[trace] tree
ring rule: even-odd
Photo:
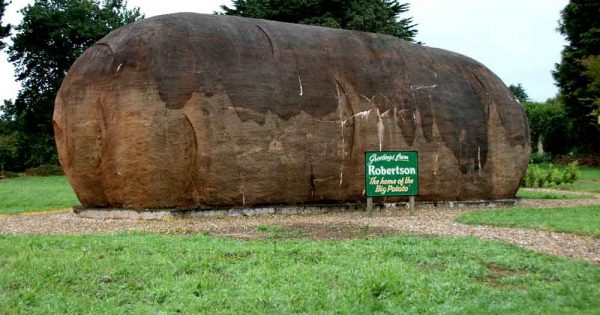
[[[572,123],[566,112],[564,105],[561,102],[560,96],[558,100],[554,99],[550,99],[543,103],[529,102],[523,103],[528,118],[530,129],[532,143],[534,146],[533,151],[540,153],[548,152],[554,155],[567,153],[571,148],[572,139],[571,135]]]
[[[585,71],[586,76],[592,80],[591,85],[592,89],[596,90],[600,90],[600,55],[596,55],[594,56],[589,56],[583,59],[582,62],[586,70]],[[600,123],[600,98],[596,98],[594,102],[595,107],[591,114],[598,118],[598,123]]]
[[[566,37],[568,44],[563,50],[561,63],[556,65],[556,69],[553,74],[563,96],[567,113],[574,120],[573,131],[579,149],[585,152],[595,153],[600,152],[600,128],[598,118],[598,110],[600,94],[600,85],[594,84],[594,80],[590,74],[590,67],[586,67],[586,63],[593,63],[600,53],[600,0],[571,0],[561,13],[561,18],[558,31]]]
[[[400,18],[401,14],[406,13],[409,9],[409,3],[400,3],[396,0],[234,0],[231,8],[225,5],[221,6],[224,14],[280,21],[294,23],[306,24],[385,34],[391,35],[406,40],[413,41],[417,31],[413,22],[412,18]]]
[[[5,45],[5,43],[1,40],[4,38],[8,36],[10,32],[10,25],[4,25],[2,24],[2,20],[5,11],[6,5],[10,4],[10,2],[4,0],[0,0],[0,50],[4,49]]]
[[[0,135],[0,168],[3,172],[5,164],[10,162],[17,158],[18,148],[18,143],[17,136],[14,132],[13,134]]]
[[[6,118],[10,116],[0,111],[0,166],[4,169],[5,165],[13,165],[18,156],[18,134],[14,131],[13,122]],[[4,100],[4,106],[0,106],[0,108],[4,107],[8,104],[9,106],[11,102],[10,100]]]
[[[130,10],[126,8],[126,2],[122,0],[37,0],[32,4],[22,9],[23,21],[15,27],[16,33],[8,50],[9,59],[15,66],[17,79],[22,85],[15,102],[6,102],[0,109],[4,112],[5,120],[11,121],[13,126],[19,133],[20,144],[19,151],[19,159],[24,164],[16,167],[23,168],[56,161],[56,152],[53,139],[52,116],[55,96],[65,75],[78,56],[88,47],[112,30],[143,17],[138,8]]]
[[[529,101],[529,97],[525,90],[521,84],[522,83],[518,83],[516,86],[511,84],[509,87],[509,89],[520,103],[524,103],[528,101]]]

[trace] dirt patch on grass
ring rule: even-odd
[[[481,278],[477,278],[477,281],[485,285],[500,289],[511,290],[517,290],[526,291],[527,287],[516,281],[516,283],[511,283],[513,277],[525,276],[527,273],[526,271],[518,270],[501,266],[494,263],[486,264],[487,274]]]
[[[420,269],[432,271],[441,270],[445,269],[444,268],[444,266],[442,264],[432,263],[423,262],[419,264],[418,265],[418,266]]]
[[[498,265],[494,263],[486,264],[486,268],[489,272],[488,277],[491,278],[498,278],[509,277],[514,276],[518,274],[525,274],[525,272],[523,271],[517,271],[517,270],[501,266]]]
[[[303,224],[292,224],[286,227],[286,231],[289,231],[292,235],[296,235],[316,240],[330,240],[343,239],[370,238],[379,237],[398,233],[398,231],[391,228],[379,227],[374,227],[367,225],[358,225],[345,223],[313,224],[305,223]]]
[[[204,233],[208,235],[229,237],[237,239],[246,240],[260,239],[264,240],[271,239],[271,240],[278,239],[282,240],[291,239],[332,240],[356,239],[358,238],[365,239],[390,235],[398,234],[397,230],[391,228],[379,227],[372,227],[367,224],[362,226],[346,223],[330,223],[326,224],[312,223],[293,223],[284,225],[272,225],[244,226],[236,225],[226,226],[200,231],[189,226],[171,228],[160,233],[174,235]]]

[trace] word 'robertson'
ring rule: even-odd
[[[374,165],[369,165],[368,168],[368,174],[371,175],[411,175],[416,174],[416,169],[414,168],[402,168],[397,166],[395,167],[390,168],[386,168],[382,166],[378,167],[372,166]]]

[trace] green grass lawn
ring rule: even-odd
[[[579,234],[600,237],[600,206],[589,206],[585,207],[545,208],[518,208],[494,210],[487,210],[468,212],[463,214],[457,218],[457,222],[469,224],[479,224],[510,227],[529,228]]]
[[[590,167],[583,166],[579,167],[580,173],[580,177],[578,180],[571,184],[552,185],[550,188],[578,191],[585,191],[589,192],[600,193],[600,168],[596,168]],[[555,165],[556,168],[562,171],[566,167],[563,165]],[[549,168],[549,164],[538,164],[545,168]]]
[[[579,180],[593,180],[600,181],[600,168],[594,167],[583,166],[579,166],[580,176]],[[563,171],[566,166],[566,165],[557,164],[553,164],[558,170]],[[550,167],[550,163],[541,163],[537,165],[547,169]]]
[[[55,176],[43,177],[33,176],[31,177],[22,177],[5,179],[0,182],[0,214],[13,214],[32,211],[42,211],[66,208],[79,204],[79,203],[69,184],[64,176]],[[592,192],[600,192],[600,168],[581,167],[581,178],[573,184],[565,184],[549,187],[555,189],[576,190]],[[589,198],[594,196],[579,196],[566,193],[562,194],[558,193],[536,192],[520,189],[516,197],[532,199],[566,199]],[[565,167],[558,164],[558,168]],[[548,166],[542,164],[543,168]]]
[[[591,180],[600,181],[600,168],[596,168],[584,166],[581,166],[580,168],[581,174],[579,175],[581,175],[580,179],[583,180]]]
[[[353,314],[390,313],[394,314],[451,313],[481,314],[486,313],[592,314],[600,311],[600,268],[591,264],[544,255],[499,242],[485,241],[472,238],[425,238],[401,236],[351,241],[241,241],[203,236],[171,236],[152,234],[122,234],[97,236],[0,236],[0,312],[9,314],[84,313],[139,313],[223,313],[246,314],[330,313]]]
[[[41,211],[65,208],[70,207],[79,203],[65,176],[34,177],[22,176],[24,177],[10,178],[0,181],[0,214],[11,214],[32,211]]]
[[[562,189],[576,191],[584,191],[596,193],[600,193],[600,180],[579,180],[574,183],[570,184],[562,184],[556,187],[559,189]]]
[[[517,193],[516,197],[520,198],[529,199],[580,199],[597,198],[597,196],[592,194],[581,194],[571,193],[567,191],[547,191],[539,190],[528,188],[520,188]]]

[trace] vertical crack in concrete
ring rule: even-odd
[[[355,116],[346,94],[345,90],[339,81],[335,79],[336,90],[337,94],[339,115],[340,122],[341,128],[342,150],[342,157],[340,165],[339,185],[340,187],[343,183],[344,164],[346,159],[346,147],[344,130],[344,126],[347,120]],[[344,120],[344,105],[349,109],[351,114],[352,114],[350,118]],[[351,146],[350,156],[352,156],[352,148],[354,144],[354,131],[355,127],[354,124],[352,128],[353,132],[353,136]],[[345,102],[343,102],[342,97],[344,98]]]
[[[479,145],[478,147],[477,154],[478,170],[479,176],[481,176],[481,149]]]
[[[191,150],[192,154],[187,175],[188,181],[188,186],[191,185],[194,192],[194,196],[199,196],[199,191],[196,182],[194,178],[194,174],[197,166],[198,154],[199,145],[198,140],[195,129],[190,119],[184,111],[182,114],[185,120],[191,131],[192,139],[191,146]],[[195,204],[199,200],[194,200]]]
[[[301,79],[300,74],[298,74],[299,88],[299,96],[302,96],[303,94],[303,88]]]
[[[239,190],[242,197],[242,205],[245,205],[246,202],[245,197],[245,180],[244,173],[242,169],[240,169],[239,172],[240,179],[240,183]]]
[[[378,121],[377,123],[378,135],[379,147],[379,151],[382,151],[382,145],[384,134],[384,126],[382,116],[378,108],[376,108],[377,110],[377,117]]]
[[[311,201],[314,201],[315,189],[315,179],[313,167],[312,161],[311,159],[310,168],[310,177],[311,195]]]
[[[344,123],[343,114],[341,101],[340,92],[340,88],[341,88],[339,83],[336,79],[335,84],[336,82],[336,88],[338,104],[339,116],[341,128],[342,151],[341,167],[340,172],[340,179],[339,184],[341,187],[343,180],[344,161],[345,159],[345,146],[344,127],[345,121]]]
[[[102,177],[99,171],[103,170],[102,166],[103,158],[108,147],[108,141],[106,141],[106,130],[107,126],[106,115],[104,109],[103,100],[99,99],[96,103],[96,112],[99,117],[99,122],[98,139],[100,142],[100,149],[98,153],[98,159],[96,167],[97,172],[96,177],[98,182],[101,195],[104,202],[108,203],[105,185]]]
[[[257,24],[256,27],[265,35],[267,39],[271,49],[271,53],[274,58],[275,55],[275,51],[273,43],[271,38],[267,31],[261,26]]]
[[[377,116],[377,130],[379,146],[379,151],[382,151],[383,148],[384,126],[381,113],[374,101],[375,99],[375,95],[373,95],[371,99],[363,95],[360,96],[367,101],[372,107],[373,105],[373,109],[367,110],[369,111],[364,111],[357,114],[358,115],[363,113],[366,112],[366,116],[371,110],[375,109]]]

